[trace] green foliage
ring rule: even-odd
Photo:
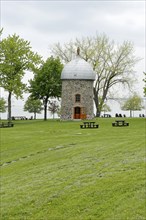
[[[46,121],[47,117],[47,106],[49,98],[57,98],[61,96],[61,81],[60,76],[61,78],[61,73],[63,66],[58,58],[56,59],[52,57],[51,57],[46,60],[46,61],[40,68],[36,73],[33,80],[30,80],[30,85],[29,92],[30,92],[32,97],[43,100],[44,108],[44,118]]]
[[[130,115],[132,118],[132,111],[136,111],[139,110],[139,111],[143,108],[142,101],[141,97],[139,96],[135,93],[135,94],[125,101],[126,102],[122,105],[121,109],[123,110],[127,110],[125,111],[129,110],[130,111]]]
[[[43,108],[42,109],[42,104],[40,100],[39,99],[37,100],[33,99],[30,95],[25,103],[24,107],[24,111],[28,111],[30,113],[34,113],[34,119],[36,119],[36,113],[39,113],[37,114],[41,113],[41,112]]]
[[[106,112],[110,112],[111,110],[109,106],[107,105],[105,101],[104,102],[100,96],[99,99],[99,107],[97,107],[101,110],[100,111]]]
[[[111,110],[109,106],[105,103],[104,103],[102,107],[102,111],[106,112],[110,112]]]
[[[12,94],[16,96],[18,99],[18,97],[22,98],[22,94],[25,89],[26,89],[26,85],[22,82],[22,79],[25,73],[25,70],[29,70],[34,71],[40,63],[41,61],[41,57],[36,54],[38,53],[33,53],[31,50],[30,42],[26,41],[15,34],[13,35],[8,37],[0,41],[0,86],[4,88],[9,93],[8,102],[8,108],[9,118],[11,118],[11,96]]]
[[[146,72],[144,72],[145,78],[142,80],[145,82],[144,89],[144,95],[146,98]]]
[[[6,112],[6,107],[7,109],[6,102],[4,99],[4,98],[0,98],[0,112],[3,113],[1,112]]]
[[[58,105],[57,101],[49,101],[49,105],[48,109],[52,114],[54,119],[54,114],[59,111],[59,103]]]
[[[15,122],[14,127],[9,129],[1,129],[1,196],[1,220],[23,219],[38,220],[61,220],[90,220],[126,220],[139,219],[144,220],[146,216],[145,209],[145,186],[146,182],[145,175],[145,120],[142,118],[126,119],[130,126],[118,128],[112,127],[112,123],[114,119],[106,119],[100,118],[95,122],[99,123],[99,129],[80,129],[80,122],[62,122],[58,120],[38,121],[20,121]]]
[[[9,92],[12,92],[17,97],[21,97],[23,92],[25,88],[25,84],[22,82],[22,78],[26,72],[23,71],[28,70],[34,70],[35,68],[35,64],[40,64],[40,57],[36,54],[35,54],[31,51],[31,47],[29,42],[22,39],[18,36],[15,34],[11,36],[8,36],[8,38],[4,39],[0,42],[0,76],[1,74],[0,82],[0,86],[2,87]]]

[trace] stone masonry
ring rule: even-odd
[[[83,109],[87,119],[91,119],[94,117],[93,110],[93,80],[77,79],[68,79],[66,80],[62,80],[62,90],[61,117],[62,120],[72,120],[74,117],[74,109],[75,107],[79,107]],[[75,102],[75,96],[76,94],[80,94],[81,99],[80,102]]]

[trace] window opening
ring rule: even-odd
[[[75,100],[76,102],[80,102],[81,98],[80,94],[76,94],[75,96]]]

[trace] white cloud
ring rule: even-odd
[[[56,42],[65,42],[78,37],[91,35],[94,36],[96,32],[99,33],[105,33],[112,39],[120,43],[126,40],[132,41],[136,47],[140,47],[144,51],[145,43],[145,1],[74,1],[18,1],[7,1],[1,0],[1,26],[4,27],[3,37],[5,37],[9,34],[15,33],[29,41],[31,41],[32,46],[43,55],[45,50],[47,55],[49,45]]]
[[[46,59],[49,55],[49,46],[55,43],[59,42],[63,43],[83,36],[93,36],[97,33],[101,34],[104,33],[112,40],[118,43],[121,43],[126,40],[134,42],[135,51],[135,55],[144,58],[135,67],[137,74],[138,84],[140,88],[140,93],[142,94],[141,83],[143,76],[143,71],[145,71],[145,13],[145,0],[137,1],[109,1],[97,1],[51,1],[35,0],[31,1],[11,0],[1,0],[1,25],[4,29],[3,33],[3,37],[16,33],[21,37],[31,42],[32,48]]]
[[[51,36],[53,42],[57,37],[57,41],[61,41],[68,36],[68,39],[73,38],[77,33],[76,37],[90,34],[94,35],[97,31],[101,33],[103,32],[108,34],[115,38],[120,36],[121,40],[125,40],[128,35],[128,39],[135,40],[141,44],[142,40],[137,40],[141,37],[144,38],[145,13],[144,10],[144,1],[137,2],[125,1],[77,1],[13,1],[2,1],[1,5],[2,5],[1,25],[5,28],[6,32],[16,32],[19,34],[28,35],[28,40],[32,40],[31,36],[33,33],[36,37],[40,35],[44,35],[43,39]],[[37,32],[37,36],[35,35]]]

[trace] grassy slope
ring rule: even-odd
[[[145,119],[126,119],[130,123],[130,127],[112,127],[111,124],[115,119],[103,119],[101,118],[97,120],[100,126],[99,129],[79,129],[80,122],[63,122],[50,120],[46,122],[40,121],[25,121],[16,122],[14,128],[5,128],[0,130],[1,134],[1,165],[1,174],[2,178],[1,187],[1,220],[19,219],[38,220],[105,220],[137,220],[146,219],[145,200],[145,132]]]

